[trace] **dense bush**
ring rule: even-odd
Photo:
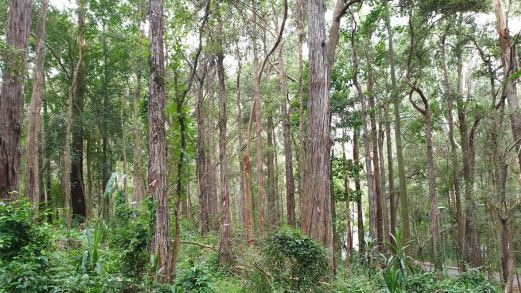
[[[264,252],[266,266],[275,282],[287,287],[291,290],[303,291],[312,290],[320,286],[320,281],[328,276],[329,270],[326,253],[322,247],[309,238],[296,231],[289,228],[282,228],[277,231],[267,240]]]

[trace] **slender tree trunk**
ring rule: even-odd
[[[33,73],[33,86],[31,100],[29,108],[28,139],[26,177],[26,194],[31,199],[34,204],[36,215],[39,209],[41,196],[40,191],[40,169],[39,164],[40,160],[39,151],[39,142],[41,125],[41,116],[40,114],[42,97],[44,93],[44,69],[45,47],[45,30],[48,5],[48,0],[43,0],[41,4],[36,41],[36,56],[35,67]]]
[[[400,217],[402,228],[402,244],[406,244],[410,238],[409,206],[409,202],[406,185],[405,174],[405,166],[403,152],[401,126],[401,118],[400,113],[401,99],[398,93],[398,89],[396,80],[395,59],[393,44],[393,32],[390,20],[390,15],[389,6],[387,1],[383,1],[385,9],[385,20],[388,36],[388,57],[390,66],[390,70],[392,91],[392,95],[394,103],[393,111],[394,119],[394,133],[396,149],[396,157],[398,169],[399,187]]]
[[[362,193],[360,179],[360,173],[361,167],[360,169],[359,148],[359,137],[360,133],[359,129],[355,129],[353,136],[353,162],[356,169],[357,169],[355,177],[355,190],[357,197],[357,202],[356,200],[357,208],[357,225],[358,233],[359,251],[363,253],[365,246],[365,240],[364,217],[362,205]]]
[[[273,116],[270,114],[268,114],[267,121],[267,161],[268,189],[267,203],[268,207],[268,213],[269,225],[270,229],[274,229],[278,226],[279,222],[278,206],[277,204],[278,192],[276,184],[276,177],[274,161],[276,156],[275,149]]]
[[[344,265],[347,269],[349,267],[351,255],[352,255],[353,246],[351,224],[350,201],[351,197],[349,183],[349,172],[347,163],[347,159],[345,147],[345,143],[342,143],[342,155],[344,164],[344,173],[345,171],[344,180],[344,191],[346,195],[345,206],[346,227],[345,232],[345,239],[344,246],[346,253]]]
[[[133,127],[133,184],[134,188],[133,193],[133,202],[139,204],[144,197],[146,193],[146,191],[144,171],[142,167],[143,162],[142,155],[143,148],[142,145],[142,130],[141,119],[135,119]],[[141,97],[141,72],[136,70],[136,83],[134,91],[134,95],[133,108],[134,117],[140,117]]]
[[[227,126],[226,99],[224,61],[224,51],[222,39],[222,19],[219,14],[216,32],[218,37],[217,46],[217,71],[219,83],[218,87],[219,105],[219,152],[220,174],[221,215],[220,237],[219,256],[219,264],[223,266],[231,264],[231,249],[230,244],[231,220],[230,202],[229,198],[228,183],[228,162],[226,150],[227,140]]]
[[[388,171],[389,193],[389,205],[390,227],[389,234],[396,236],[397,216],[397,205],[395,193],[394,176],[394,169],[392,144],[391,127],[391,123],[389,115],[388,107],[386,107],[384,115],[385,117],[386,146],[387,153]],[[391,238],[391,243],[395,245],[393,238]]]
[[[305,31],[306,7],[307,0],[298,0],[298,18],[297,22],[298,36],[298,48],[299,46],[298,54],[299,58],[298,65],[298,86],[299,108],[299,138],[300,146],[298,150],[298,164],[299,186],[299,205],[302,206],[303,182],[303,176],[305,156],[306,114],[306,98],[304,90],[304,67],[303,50],[306,33]]]
[[[330,185],[330,115],[327,73],[328,73],[328,62],[326,54],[326,49],[323,43],[325,39],[325,9],[323,0],[308,0],[308,30],[309,36],[308,40],[309,56],[309,93],[307,110],[308,114],[305,147],[305,156],[303,177],[301,215],[301,229],[305,234],[309,235],[324,246],[330,258],[330,264],[334,269],[333,248],[333,240]]]
[[[454,136],[454,125],[453,110],[454,98],[449,78],[446,51],[446,41],[447,30],[442,38],[442,44],[441,49],[445,90],[447,101],[447,116],[449,132],[450,151],[451,155],[450,154],[452,169],[452,184],[455,197],[457,232],[457,239],[460,262],[459,264],[460,270],[464,269],[465,240],[464,235],[465,235],[461,202],[461,195],[458,171],[459,167],[456,143]],[[462,146],[466,144],[467,135],[466,132],[461,134],[462,140]],[[460,132],[466,129],[466,125],[462,125],[462,121],[460,119]],[[463,149],[463,160],[465,160],[466,155]],[[464,120],[463,123],[467,123]]]
[[[238,148],[237,153],[240,158],[243,151],[244,144],[243,137],[243,127],[242,112],[241,89],[241,78],[242,68],[241,59],[239,51],[238,44],[236,44],[237,57],[238,63],[236,82],[237,108],[237,124],[238,144]],[[244,168],[244,164],[242,159],[239,159],[240,177],[239,179],[240,183],[240,209],[239,216],[240,220],[243,224],[246,231],[246,226],[244,213],[245,207],[245,195]]]
[[[208,152],[206,124],[206,117],[204,109],[204,88],[207,68],[205,63],[202,69],[203,76],[199,80],[199,87],[197,97],[196,116],[197,126],[197,140],[196,145],[197,151],[196,168],[199,197],[200,212],[199,217],[201,232],[203,236],[210,231],[209,220],[209,204],[208,197],[209,199],[208,173],[209,169]]]
[[[385,172],[384,142],[385,136],[384,125],[383,118],[380,111],[378,126],[378,152],[379,158],[380,180],[381,202],[382,210],[381,208],[382,217],[383,245],[388,242],[390,243],[389,233],[389,229],[388,202],[388,197],[386,191],[386,182],[387,180]]]
[[[288,96],[286,81],[285,67],[282,49],[279,52],[279,75],[280,89],[284,100],[281,105],[282,113],[282,120],[284,144],[285,170],[286,198],[286,210],[287,224],[292,227],[296,227],[295,202],[295,182],[293,170],[293,160],[292,147],[290,123],[289,117],[291,109],[291,105],[287,102]]]
[[[158,258],[158,268],[163,270],[159,280],[162,282],[168,282],[171,274],[170,268],[171,268],[169,237],[169,223],[166,162],[165,124],[164,115],[165,89],[164,79],[165,75],[164,60],[164,47],[163,34],[164,30],[163,13],[163,0],[149,0],[149,16],[150,60],[149,100],[148,105],[148,133],[149,149],[148,184],[156,206],[154,225],[154,230],[151,248],[152,253]]]
[[[12,0],[9,7],[6,31],[6,48],[3,63],[4,61],[2,84],[0,96],[0,140],[0,199],[7,199],[11,197],[10,193],[13,191],[18,191],[20,159],[20,138],[22,129],[25,73],[27,69],[26,60],[27,42],[30,31],[32,16],[32,0]],[[15,193],[12,197],[16,198]]]
[[[374,170],[373,165],[372,150],[369,130],[367,118],[368,114],[368,109],[365,95],[358,80],[358,69],[359,63],[356,51],[356,47],[354,41],[354,35],[351,39],[352,52],[353,76],[353,83],[357,89],[357,93],[361,103],[361,114],[362,134],[365,156],[365,163],[369,204],[369,213],[370,217],[369,221],[370,227],[370,233],[371,237],[376,238],[377,234],[376,200],[375,179],[373,171]]]

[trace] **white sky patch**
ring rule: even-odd
[[[76,1],[72,0],[50,0],[50,4],[54,7],[58,9],[71,9],[76,8]]]

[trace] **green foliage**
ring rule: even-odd
[[[406,292],[416,292],[420,293],[437,292],[460,293],[492,293],[499,292],[495,286],[484,278],[483,274],[476,270],[472,270],[463,273],[454,279],[450,278],[441,279],[433,273],[423,273],[412,275],[409,279],[406,286]]]
[[[176,289],[182,292],[188,292],[201,293],[214,292],[211,285],[210,280],[210,275],[209,270],[204,264],[200,265],[193,265],[193,262],[189,269],[181,273],[176,283]]]
[[[310,290],[319,286],[319,281],[327,277],[329,271],[327,259],[325,252],[322,247],[309,238],[290,228],[281,228],[271,237],[267,241],[264,251],[265,262],[275,282],[294,290]]]

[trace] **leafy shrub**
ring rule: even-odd
[[[271,237],[267,241],[264,251],[264,255],[265,261],[271,276],[276,282],[288,287],[292,290],[297,290],[301,292],[304,290],[310,290],[320,286],[320,281],[328,275],[329,269],[326,254],[323,248],[311,239],[303,235],[299,232],[288,228],[281,228]]]
[[[48,225],[43,223],[36,225],[34,224],[31,204],[24,201],[16,201],[12,202],[0,202],[0,292],[45,292],[49,284],[49,279],[46,274],[49,268],[49,254],[52,250],[51,240],[51,231]]]
[[[210,284],[210,274],[208,268],[204,264],[200,265],[194,265],[192,264],[190,268],[182,272],[178,278],[176,284],[176,289],[182,292],[189,292],[200,293],[213,292],[212,288]]]

